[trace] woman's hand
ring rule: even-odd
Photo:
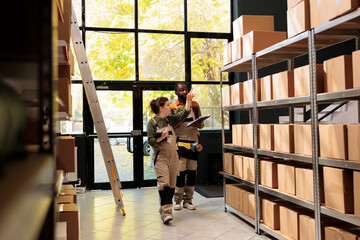
[[[165,127],[164,131],[161,136],[163,140],[165,138],[169,135],[168,127]]]

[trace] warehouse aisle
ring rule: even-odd
[[[156,188],[144,188],[142,189],[129,189],[123,190],[125,209],[127,214],[124,218],[119,211],[116,211],[114,202],[111,190],[103,191],[93,191],[78,195],[78,205],[80,209],[80,217],[81,239],[88,240],[98,239],[105,240],[125,239],[129,240],[134,239],[184,239],[182,240],[191,239],[203,240],[212,239],[227,239],[258,240],[269,239],[268,237],[256,235],[253,228],[239,219],[235,215],[224,212],[223,202],[223,198],[205,198],[195,192],[194,202],[197,206],[197,211],[192,211],[185,209],[175,212],[173,222],[168,226],[164,225],[160,220],[158,211],[159,207],[158,193]]]

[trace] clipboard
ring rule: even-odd
[[[190,127],[192,124],[203,121],[210,117],[212,115],[208,115],[206,116],[200,117],[193,121],[187,124],[186,128]]]

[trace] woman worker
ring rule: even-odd
[[[173,220],[172,209],[173,204],[172,201],[175,189],[177,176],[179,172],[179,162],[177,150],[176,137],[174,130],[175,126],[186,118],[190,113],[191,102],[194,95],[191,90],[187,95],[185,109],[181,112],[175,115],[170,115],[171,111],[171,107],[169,101],[166,97],[160,97],[150,102],[151,111],[156,115],[150,119],[147,125],[148,142],[152,147],[154,151],[153,158],[154,167],[157,179],[157,185],[160,197],[160,212],[162,221],[166,224]]]

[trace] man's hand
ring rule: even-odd
[[[194,96],[193,89],[191,89],[191,90],[187,95],[187,99],[188,101],[192,100],[192,99]]]

